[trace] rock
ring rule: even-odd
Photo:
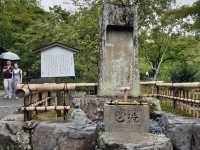
[[[157,121],[155,121],[151,119],[150,122],[150,133],[157,134],[162,134],[162,129]]]
[[[87,118],[87,117],[85,113],[79,108],[78,108],[74,110],[71,114],[69,121],[71,121],[76,125],[74,126],[79,126],[83,127],[83,126],[88,124],[92,122]]]
[[[17,121],[22,123],[24,121],[24,117],[23,114],[10,114],[12,115],[8,115],[1,119],[0,120],[1,121]]]
[[[16,115],[10,115],[0,120],[0,150],[29,150],[31,149],[30,142],[30,137],[29,133],[25,132],[23,128],[24,123],[23,122],[23,115],[19,114],[14,114]]]
[[[102,150],[159,150],[157,149],[164,150],[173,150],[170,140],[163,135],[156,135],[145,133],[133,133],[131,136],[126,134],[126,135],[122,133],[118,132],[119,133],[113,133],[103,132],[99,137],[98,141],[99,149]]]
[[[192,128],[192,144],[191,142],[192,146],[192,150],[200,150],[200,140],[199,142],[200,136],[200,124],[194,124]]]
[[[45,122],[39,123],[34,131],[34,133],[32,137],[32,140],[33,150],[93,150],[96,144],[97,135],[96,132],[96,124],[92,123],[80,109],[75,109],[73,113],[72,114],[70,121],[66,123],[49,123]]]
[[[164,132],[168,138],[170,138],[172,143],[175,150],[200,150],[200,139],[199,141],[200,135],[200,120],[186,117],[182,117],[170,114],[163,113],[159,121],[159,124]]]
[[[78,104],[79,104],[81,109],[85,112],[88,118],[93,121],[103,121],[103,115],[104,107],[104,103],[109,102],[113,100],[116,100],[116,97],[112,97],[94,96],[84,96],[82,97],[73,97],[73,103]],[[147,101],[150,105],[151,106],[150,109],[154,111],[161,111],[161,108],[159,100],[155,98],[151,97],[144,97],[142,100],[146,102]]]
[[[73,103],[78,103],[80,104],[80,108],[85,112],[88,118],[92,121],[103,121],[103,116],[104,104],[105,102],[109,102],[113,99],[117,99],[116,98],[108,97],[92,96],[86,96],[82,97],[74,97],[73,99]]]
[[[150,110],[151,112],[156,111],[161,111],[162,109],[161,110],[160,100],[156,99],[158,98],[152,97],[145,97],[143,98],[145,102],[146,101],[150,106]]]

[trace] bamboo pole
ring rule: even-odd
[[[19,97],[23,97],[29,95],[30,93],[30,91],[53,91],[68,90],[72,90],[76,88],[77,87],[93,87],[98,86],[98,83],[63,83],[59,84],[53,83],[46,83],[44,84],[20,84],[18,85],[18,89],[16,93]],[[141,85],[154,85],[162,87],[180,87],[184,88],[185,87],[192,88],[196,88],[200,87],[200,82],[184,83],[165,83],[162,81],[151,81],[149,82],[140,82]]]
[[[143,85],[155,85],[157,83],[165,83],[162,81],[148,81],[142,82],[141,80],[140,84]]]
[[[39,104],[45,103],[46,107],[47,105],[47,100],[51,99],[52,98],[48,97],[43,99],[42,100],[30,105],[30,106],[34,106],[32,107],[36,106],[41,105]]]
[[[196,82],[186,83],[165,83],[160,82],[156,83],[157,86],[170,87],[181,87],[179,88],[183,87],[182,88],[186,87],[190,88],[188,87],[193,88],[195,88],[200,87],[200,82]]]
[[[30,95],[31,92],[36,91],[42,92],[55,91],[60,91],[73,90],[78,87],[90,87],[97,86],[97,83],[63,83],[59,84],[53,83],[47,83],[43,84],[19,84],[16,91],[16,95],[19,97],[24,97]]]
[[[44,106],[39,106],[35,107],[33,106],[29,106],[27,107],[22,107],[21,110],[24,111],[43,111],[48,110],[46,111],[51,110],[69,110],[70,108],[70,106],[46,106],[48,107]]]

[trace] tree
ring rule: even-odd
[[[144,41],[141,45],[140,51],[141,57],[145,57],[143,61],[149,65],[149,69],[144,71],[148,71],[150,72],[150,76],[153,80],[157,80],[159,74],[161,69],[163,68],[162,66],[168,65],[172,67],[174,65],[177,67],[179,63],[185,62],[189,62],[196,65],[200,57],[199,57],[200,52],[198,51],[199,45],[199,41],[195,40],[195,38],[191,36],[189,37],[182,36],[170,35],[160,30],[160,27],[159,29],[153,30],[153,32],[148,35],[143,34],[142,38],[147,40],[142,40]],[[170,72],[170,69],[168,69],[168,72]],[[171,75],[170,73],[169,76]]]
[[[69,46],[80,50],[77,54],[75,59],[76,73],[76,81],[96,82],[98,73],[97,68],[99,49],[99,19],[103,0],[96,0],[88,1],[87,5],[81,5],[81,1],[76,1],[76,4],[80,6],[78,10],[72,14],[58,6],[51,8],[50,12],[46,12],[38,6],[37,0],[0,0],[0,33],[0,46],[13,51],[21,56],[21,66],[24,71],[29,70],[30,78],[36,78],[40,77],[40,59],[39,54],[33,54],[31,50],[56,41],[61,42]],[[184,37],[177,34],[172,34],[172,32],[166,32],[167,29],[171,28],[171,23],[177,23],[172,19],[166,19],[162,22],[162,14],[167,11],[170,6],[170,4],[173,0],[151,0],[147,1],[139,1],[139,22],[140,32],[139,36],[140,42],[140,61],[142,73],[146,70],[152,72],[152,77],[164,79],[162,75],[166,75],[169,79],[171,75],[168,65],[169,64],[175,68],[182,62],[178,60],[185,60],[187,63],[192,64],[197,63],[199,59],[197,48],[198,42],[192,37]],[[126,3],[126,1],[121,1],[117,0],[116,3]],[[190,61],[195,59],[195,62]],[[147,41],[154,41],[153,43]]]
[[[163,12],[167,11],[171,6],[171,5],[174,1],[174,4],[176,0],[138,0],[71,0],[73,1],[75,5],[79,6],[82,10],[82,8],[86,8],[97,5],[99,9],[100,8],[101,8],[104,2],[111,2],[115,4],[129,5],[132,4],[132,1],[137,3],[138,7],[139,21],[139,26],[142,27],[150,28],[150,26],[157,24],[159,21],[159,16],[161,16]]]
[[[173,18],[173,22],[177,22],[178,21],[183,20],[188,17],[191,17],[193,21],[187,21],[187,20],[183,22],[182,27],[188,30],[192,31],[192,30],[196,32],[197,35],[199,35],[200,29],[200,0],[198,0],[191,6],[182,6],[181,8],[169,11],[170,12],[166,13],[165,18]]]
[[[152,27],[152,26],[156,26],[159,24],[160,20],[159,16],[170,7],[171,2],[173,2],[173,0],[168,0],[164,1],[160,0],[152,0],[148,1],[137,1],[137,5],[139,6],[139,26],[140,28],[139,29],[141,34],[140,35],[140,42],[145,42],[142,40],[145,40],[142,35],[147,33],[149,29],[150,31]],[[92,10],[96,12],[98,11],[100,14],[100,9],[105,1],[96,0],[92,0],[88,1],[88,0],[83,2],[87,2],[85,3],[82,2],[84,1],[74,1],[75,6],[76,5],[79,6],[79,11],[82,12],[82,10],[90,9],[91,8],[96,8]],[[157,58],[155,65],[157,62],[157,65],[152,68],[154,68],[156,73],[154,78],[157,78],[163,58],[159,59],[159,61]],[[129,5],[131,4],[130,1],[120,0],[113,0],[112,2],[115,4]],[[163,57],[166,50],[161,50],[163,53]],[[96,24],[97,22],[96,26],[98,27],[98,21],[95,20]],[[161,46],[163,44],[162,42]],[[98,45],[95,46],[98,47]],[[158,55],[161,56],[161,55],[162,54]],[[156,70],[155,68],[156,66]]]

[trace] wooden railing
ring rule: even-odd
[[[56,111],[56,118],[59,117],[63,117],[65,121],[66,115],[69,109],[70,109],[71,99],[71,94],[77,94],[74,92],[83,91],[87,93],[85,94],[96,94],[97,89],[97,84],[95,83],[65,83],[57,84],[51,83],[47,83],[45,84],[29,84],[19,85],[17,90],[16,93],[19,97],[23,97],[24,99],[24,106],[21,108],[24,113],[24,121],[28,121],[33,119],[33,114],[38,114],[38,112],[55,111]]]
[[[17,91],[17,95],[24,98],[24,106],[21,108],[24,112],[24,120],[26,121],[31,120],[34,112],[35,112],[36,116],[38,112],[51,111],[53,110],[56,111],[57,117],[61,116],[65,119],[67,113],[70,107],[71,101],[72,100],[71,95],[75,93],[83,92],[84,91],[86,95],[92,95],[90,94],[97,95],[97,89],[98,83],[72,83],[64,84],[66,83],[56,84],[52,83],[50,84],[28,84],[19,86]],[[186,83],[165,83],[161,81],[155,82],[141,82],[141,90],[142,96],[157,97],[161,102],[161,104],[166,104],[172,110],[177,111],[177,110],[185,113],[191,116],[196,117],[200,117],[200,87],[200,82]]]
[[[146,96],[157,97],[161,102],[161,104],[168,105],[167,107],[168,107],[174,112],[179,112],[186,115],[199,118],[200,116],[200,82],[186,83],[162,83],[164,82],[148,83],[148,82],[141,85],[142,86],[141,89],[143,89],[143,95]]]

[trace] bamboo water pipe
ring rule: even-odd
[[[120,91],[122,91],[124,95],[124,102],[127,102],[128,100],[128,93],[130,89],[130,87],[122,87],[121,86]]]
[[[19,84],[16,91],[16,95],[19,97],[23,97],[27,96],[32,92],[39,91],[37,92],[52,91],[60,91],[73,90],[78,87],[92,87],[97,86],[97,83],[62,83],[58,84],[54,83],[47,83],[43,84]]]

